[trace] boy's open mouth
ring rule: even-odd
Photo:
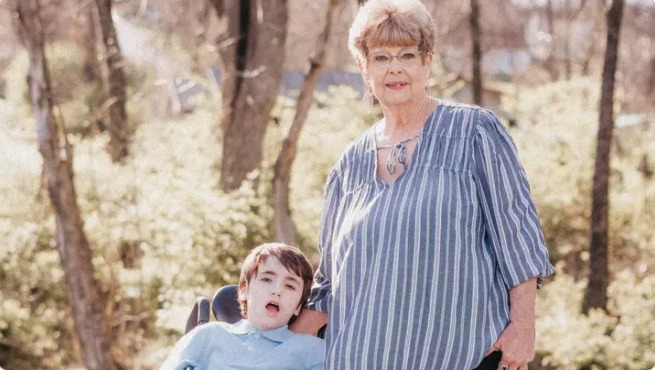
[[[278,304],[273,302],[271,302],[266,305],[266,307],[267,311],[271,313],[275,313],[279,312],[280,309]]]

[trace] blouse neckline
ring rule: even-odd
[[[436,99],[437,105],[428,116],[418,134],[417,143],[413,153],[403,171],[394,181],[388,182],[380,178],[377,174],[378,161],[377,150],[377,140],[375,136],[375,127],[382,119],[373,124],[368,130],[369,152],[373,157],[372,163],[373,163],[372,169],[370,175],[373,183],[386,187],[390,187],[402,180],[407,173],[414,167],[414,163],[417,162],[420,157],[420,149],[421,149],[424,136],[431,131],[432,126],[439,111],[444,104],[441,100]]]

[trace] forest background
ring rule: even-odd
[[[55,158],[72,166],[76,202],[90,254],[90,282],[97,285],[99,310],[110,348],[110,366],[94,368],[154,369],[163,361],[174,342],[181,337],[191,307],[197,296],[211,296],[217,287],[238,281],[239,263],[253,246],[279,238],[275,182],[279,175],[281,153],[292,153],[287,213],[292,219],[291,239],[317,264],[316,244],[324,180],[345,146],[380,116],[379,107],[362,100],[363,85],[346,45],[347,31],[359,4],[353,0],[224,1],[150,0],[0,0],[0,366],[9,369],[90,368],[82,331],[76,330],[75,294],[68,277],[83,279],[84,270],[68,269],[62,254],[60,216],[52,200],[57,187],[50,186],[48,160],[41,146],[29,88],[30,56],[24,19],[14,9],[28,3],[40,5],[39,22],[50,76],[52,112],[60,142]],[[536,358],[530,369],[648,369],[655,366],[655,169],[655,3],[649,0],[626,1],[623,12],[612,110],[614,123],[609,172],[609,216],[606,302],[599,308],[584,307],[595,254],[590,251],[593,183],[609,1],[595,0],[511,0],[465,1],[423,0],[437,22],[437,49],[429,88],[436,97],[470,104],[480,90],[483,105],[495,111],[509,127],[528,175],[556,273],[538,294]],[[265,112],[258,126],[235,125],[237,133],[227,131],[225,85],[232,71],[225,53],[237,8],[249,2],[261,20],[274,13],[286,28],[286,43],[269,42],[260,63],[280,62],[280,77],[265,83],[266,70],[250,70],[255,85],[272,87],[275,96],[269,111],[258,107],[265,99],[251,99],[251,110]],[[311,61],[325,69],[313,92],[304,126],[293,125],[304,75]],[[226,156],[247,159],[259,149],[262,156],[253,171],[229,183],[242,168],[226,174]],[[124,93],[106,86],[112,69],[123,71]],[[258,149],[228,135],[263,138]],[[118,38],[101,25],[104,4]],[[297,151],[287,152],[296,127]],[[327,40],[324,63],[320,63],[322,41]],[[103,67],[118,51],[121,58]],[[122,102],[125,111],[112,110]],[[320,36],[329,23],[327,38]],[[481,58],[475,59],[477,42]]]

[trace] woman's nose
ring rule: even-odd
[[[397,72],[402,70],[402,64],[399,59],[398,57],[393,57],[390,62],[389,65],[389,71],[392,72]]]

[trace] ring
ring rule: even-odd
[[[508,370],[509,367],[507,366],[509,365],[499,364],[498,370]]]

